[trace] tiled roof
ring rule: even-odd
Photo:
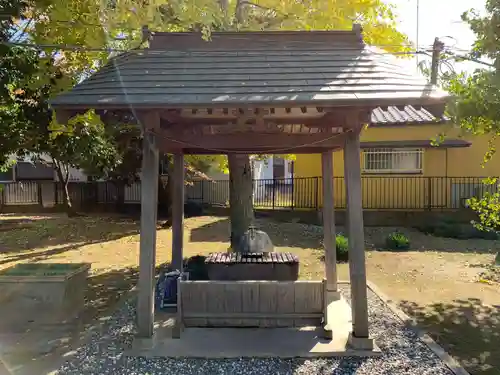
[[[366,104],[375,106],[394,105],[423,105],[443,102],[448,94],[429,84],[425,77],[413,73],[401,59],[364,45],[358,31],[306,32],[249,32],[213,34],[210,42],[203,41],[198,33],[156,33],[149,49],[131,52],[115,57],[102,69],[69,91],[58,96],[51,102],[54,107],[75,108],[118,108],[127,106],[142,107],[159,107],[232,106],[249,104],[270,106],[315,105],[325,106]]]
[[[416,108],[410,105],[404,106],[390,106],[382,108],[380,107],[373,110],[371,118],[371,124],[379,126],[387,126],[406,125],[421,124],[444,123],[449,121],[449,118],[442,114],[438,114],[434,115],[430,110],[423,107]]]
[[[427,139],[421,140],[408,140],[386,141],[371,141],[361,142],[360,147],[363,148],[407,148],[411,147],[422,148],[432,148],[436,147],[441,148],[451,148],[470,147],[472,144],[472,142],[462,139],[446,139],[436,144],[431,140]]]

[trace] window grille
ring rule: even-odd
[[[375,148],[371,149],[363,150],[362,157],[363,172],[368,173],[421,173],[423,170],[423,149],[419,148],[399,148],[395,149],[391,148]]]

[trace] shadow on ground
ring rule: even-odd
[[[37,222],[41,220],[51,220],[55,217],[41,217],[36,219],[32,218],[22,217],[14,217],[7,219],[4,217],[9,217],[5,214],[1,214],[4,216],[0,222],[0,232],[3,232],[12,230],[29,228]],[[8,216],[13,216],[12,214]]]
[[[315,368],[317,374],[343,375],[348,374],[356,374],[358,370],[368,359],[367,358],[343,357],[342,358],[338,358],[339,362],[335,369],[334,368],[332,372],[331,365],[327,361],[323,361],[322,365]],[[304,371],[303,365],[307,369],[309,360],[301,359],[295,359],[292,364],[291,369],[293,374],[302,374]]]
[[[63,253],[71,251],[78,248],[82,246],[82,244],[73,244],[75,245],[62,246],[39,252],[33,253],[29,253],[21,254],[6,256],[0,260],[0,266],[5,264],[14,263],[22,261],[37,262],[42,262],[46,260],[55,255],[63,254]]]
[[[117,307],[121,306],[125,298],[132,296],[128,293],[136,285],[138,278],[138,268],[124,268],[103,273],[90,277],[86,296],[84,309],[77,319],[71,323],[40,327],[32,327],[27,324],[22,327],[8,327],[8,332],[4,331],[0,334],[15,333],[20,340],[15,349],[9,348],[3,348],[7,353],[0,354],[6,366],[11,369],[16,369],[15,374],[41,374],[60,365],[61,357],[64,353],[73,353],[85,344],[84,339],[94,331],[99,329],[99,325],[111,318]],[[169,265],[157,266],[157,272],[161,268]]]
[[[456,300],[451,303],[437,303],[425,306],[421,306],[413,302],[405,301],[401,302],[400,307],[406,314],[415,319],[420,327],[442,346],[453,356],[473,375],[500,375],[500,306],[484,306],[479,299],[470,298],[466,300]]]
[[[36,220],[24,219],[6,219],[0,220],[2,226],[7,222],[5,230],[1,230],[0,243],[0,254],[4,254],[20,252],[36,248],[40,248],[52,246],[78,244],[80,245],[110,241],[139,233],[139,226],[137,222],[128,218],[116,216],[99,216],[95,215],[70,218],[63,215],[55,215],[51,217],[45,217]]]
[[[322,233],[317,233],[302,229],[295,223],[284,223],[262,218],[255,220],[255,227],[268,233],[275,247],[286,247],[309,248],[316,249],[321,247]],[[229,242],[230,230],[230,220],[227,218],[221,218],[220,220],[197,227],[191,229],[190,242]]]

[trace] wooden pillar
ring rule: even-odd
[[[353,330],[350,336],[350,342],[352,346],[361,349],[373,349],[373,342],[369,338],[368,320],[367,289],[365,257],[365,249],[361,183],[360,150],[360,142],[358,133],[349,133],[346,140],[344,153],[345,171],[345,177],[347,200],[347,221],[349,248],[349,268],[351,288],[351,295],[352,317]]]
[[[137,315],[138,333],[138,337],[149,338],[153,336],[154,310],[154,292],[156,244],[156,232],[158,193],[159,155],[156,145],[154,135],[146,133],[143,140],[143,155],[141,177],[141,212],[140,235],[139,278],[138,285],[139,289]]]
[[[174,154],[174,164],[172,180],[172,240],[172,268],[182,272],[183,268],[183,229],[184,221],[183,223],[184,215],[184,158],[183,154]]]
[[[334,213],[334,194],[333,171],[333,150],[322,152],[321,158],[322,162],[322,176],[323,204],[323,225],[324,239],[325,265],[326,289],[327,292],[337,292],[336,250],[336,243],[335,239],[336,235]]]

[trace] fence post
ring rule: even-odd
[[[42,187],[40,181],[36,182],[37,186],[37,195],[38,205],[41,207],[43,207],[43,202]]]
[[[86,183],[81,185],[80,186],[80,192],[79,190],[80,198],[80,209],[82,209],[86,206],[85,203],[86,197],[85,199],[87,189],[85,188],[87,187]]]
[[[276,178],[273,177],[272,192],[272,210],[276,209],[275,208],[276,191]]]
[[[428,195],[427,208],[430,212],[432,208],[432,177],[427,177],[427,187]]]
[[[201,180],[201,203],[203,206],[205,202],[204,201],[204,180]]]
[[[291,210],[294,210],[295,206],[295,199],[294,195],[295,187],[295,178],[292,178],[291,181]]]
[[[5,191],[7,187],[7,184],[4,184],[0,183],[0,209],[3,209],[3,207],[6,203],[6,196]]]
[[[315,206],[316,212],[319,208],[319,177],[316,176],[315,179]]]

